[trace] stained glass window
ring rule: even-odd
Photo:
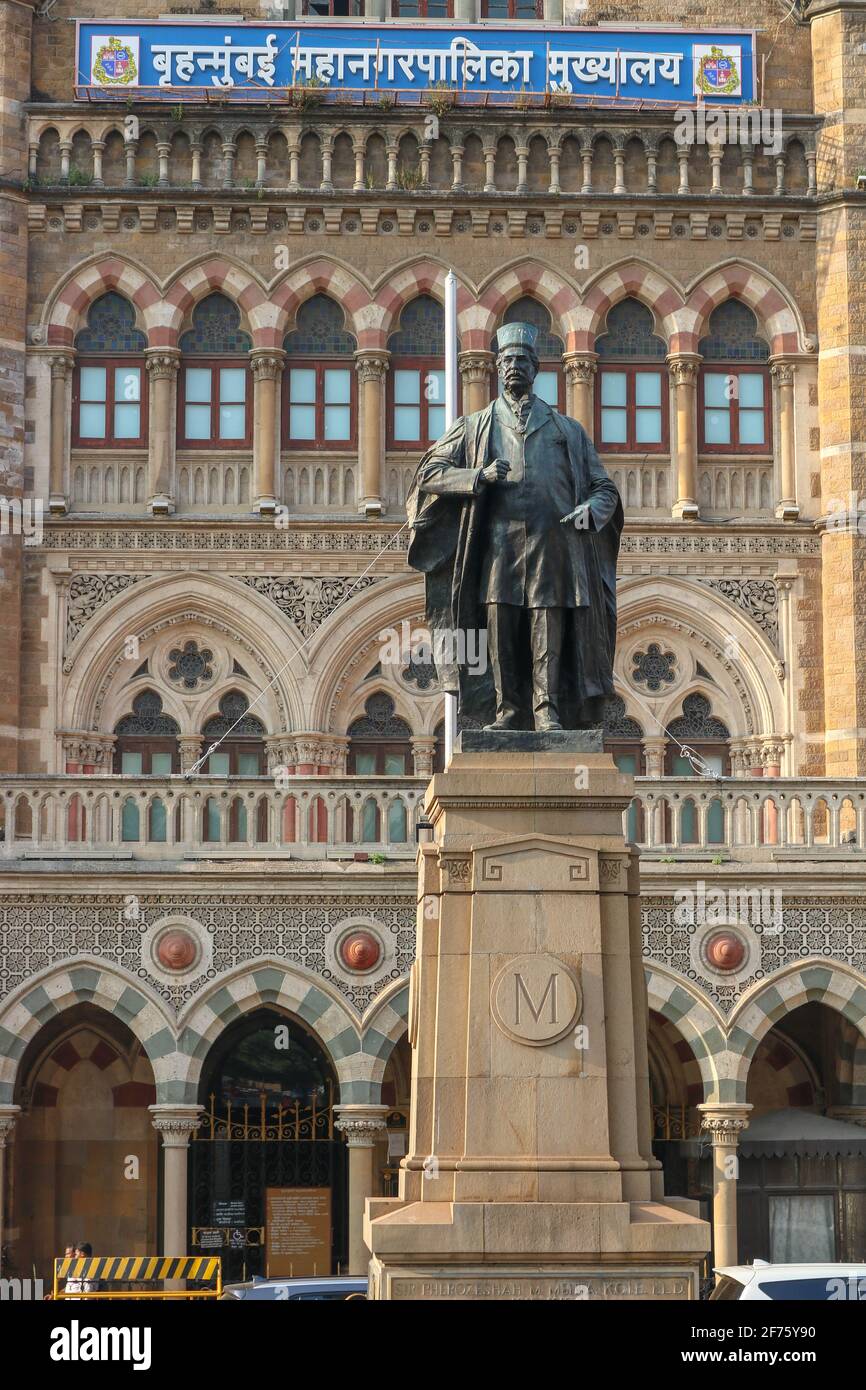
[[[564,348],[563,341],[552,332],[550,315],[547,309],[531,296],[524,296],[516,301],[508,308],[503,316],[503,323],[528,323],[537,328],[538,334],[536,349],[540,359],[551,358],[561,358]]]
[[[395,356],[445,357],[445,324],[443,307],[430,296],[420,295],[404,307],[400,319],[399,329],[391,335],[388,341],[388,349]]]
[[[728,299],[713,310],[709,318],[707,335],[699,341],[698,351],[706,361],[735,361],[764,362],[769,356],[769,346],[758,334],[758,326],[755,314],[739,300]]]
[[[183,354],[206,356],[229,354],[236,355],[249,352],[252,346],[251,337],[240,329],[240,313],[236,305],[221,293],[214,293],[202,300],[192,311],[192,327],[181,335],[179,345]]]
[[[147,346],[147,336],[136,327],[134,308],[128,300],[114,292],[109,292],[93,302],[87,316],[87,326],[79,331],[75,338],[75,347],[80,354],[129,354],[143,352]]]
[[[162,699],[156,691],[145,690],[134,698],[132,704],[132,713],[125,716],[116,724],[114,732],[119,736],[172,736],[179,734],[179,727],[174,719],[163,712]]]
[[[604,334],[596,339],[596,350],[602,359],[664,359],[667,350],[664,340],[655,334],[653,316],[648,308],[635,299],[627,298],[611,308],[607,316]]]
[[[694,693],[684,697],[682,708],[684,714],[670,722],[669,733],[681,741],[692,740],[727,740],[731,736],[725,723],[712,714],[710,701],[702,694]]]
[[[357,775],[405,775],[411,771],[411,730],[406,721],[396,715],[393,700],[383,692],[377,692],[364,703],[365,715],[353,721],[348,730],[350,741],[348,772]]]
[[[232,737],[250,736],[260,738],[265,734],[264,725],[254,716],[248,713],[249,701],[245,695],[237,691],[230,691],[219,700],[219,714],[214,716],[204,724],[203,733],[206,738],[217,738],[226,735],[231,728]]]
[[[605,740],[643,739],[643,730],[638,722],[626,714],[625,701],[619,696],[614,696],[605,701],[603,721],[603,732]]]
[[[327,296],[319,294],[312,297],[303,304],[298,311],[294,330],[286,335],[283,346],[288,353],[295,355],[327,356],[334,355],[352,355],[356,348],[355,338],[345,330],[345,316],[340,306]]]

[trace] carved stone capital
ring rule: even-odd
[[[385,1134],[387,1107],[379,1105],[346,1104],[333,1107],[338,1116],[334,1123],[335,1128],[345,1135],[349,1148],[369,1148]]]
[[[175,349],[152,349],[145,352],[145,366],[148,374],[153,380],[174,378],[180,368],[181,358],[180,351]]]
[[[7,1142],[11,1140],[17,1118],[21,1111],[21,1107],[17,1105],[0,1106],[0,1151],[6,1147]]]
[[[355,367],[359,380],[363,383],[370,381],[382,382],[389,367],[389,358],[386,354],[373,353],[355,355]]]
[[[713,1145],[735,1148],[738,1142],[740,1134],[747,1129],[752,1105],[748,1103],[738,1103],[711,1102],[697,1105],[702,1117],[702,1128],[710,1134]]]
[[[52,379],[63,381],[67,380],[73,368],[75,360],[75,353],[73,349],[63,349],[52,352],[48,358]]]
[[[61,731],[64,761],[96,766],[110,770],[111,755],[116,740],[114,734],[100,734],[91,732]]]
[[[683,386],[694,387],[697,381],[700,362],[700,358],[695,355],[670,356],[666,359],[670,374],[676,386]]]
[[[590,383],[597,372],[597,360],[595,356],[585,355],[568,355],[563,358],[563,364],[567,379],[571,385]]]
[[[474,351],[463,352],[458,355],[458,368],[465,384],[473,384],[486,382],[493,368],[495,359],[493,352],[478,350]]]
[[[187,772],[191,770],[200,757],[203,747],[203,739],[201,735],[195,734],[191,735],[178,735],[181,772]]]
[[[796,369],[794,363],[785,360],[772,362],[770,366],[770,373],[772,377],[780,387],[791,387],[794,385]]]
[[[280,350],[263,349],[252,351],[250,355],[250,367],[256,380],[277,380],[282,372],[286,354]]]
[[[187,1148],[191,1135],[200,1127],[204,1107],[200,1105],[188,1105],[157,1104],[147,1107],[151,1114],[153,1127],[161,1135],[164,1148]]]

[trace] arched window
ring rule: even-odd
[[[644,776],[646,772],[643,742],[643,729],[638,722],[626,714],[625,701],[619,696],[614,696],[605,702],[603,720],[603,740],[605,750],[611,754],[617,767],[621,772],[634,776]],[[629,841],[638,842],[643,839],[644,820],[642,807],[634,801],[628,809],[626,834]]]
[[[607,316],[606,331],[595,341],[599,359],[595,417],[595,438],[599,450],[620,453],[666,452],[669,447],[668,373],[665,365],[666,347],[664,341],[655,335],[653,317],[650,311],[635,299],[626,299],[611,308]]]
[[[160,695],[149,689],[138,694],[132,701],[132,712],[124,717],[115,725],[114,772],[130,775],[169,775],[180,770],[177,740],[179,728],[175,720],[164,712]]]
[[[355,338],[345,330],[343,310],[325,295],[316,295],[304,303],[298,311],[295,329],[285,336],[283,345],[288,355],[284,379],[283,431],[285,446],[289,448],[324,449],[349,448],[356,442],[357,416],[354,362]]]
[[[387,385],[388,399],[388,445],[396,449],[424,449],[445,431],[444,310],[431,296],[421,295],[405,306],[401,314],[400,327],[388,340],[388,349],[392,355]]]
[[[702,360],[699,388],[700,449],[707,452],[738,453],[767,453],[771,451],[771,399],[767,362],[770,347],[758,334],[757,320],[752,311],[738,300],[729,299],[717,307],[710,316],[707,335],[698,343]]]
[[[701,693],[693,693],[683,698],[682,715],[670,721],[668,728],[672,738],[666,749],[666,775],[683,777],[700,775],[681,751],[680,744],[694,750],[718,776],[730,776],[729,738],[730,734],[728,727],[712,713],[710,701]]]
[[[396,714],[393,700],[386,694],[380,692],[371,696],[364,704],[365,715],[353,721],[348,730],[349,744],[347,770],[351,775],[409,775],[412,771],[411,730],[408,724]]]
[[[202,735],[205,742],[204,752],[216,740],[223,739],[218,750],[208,757],[203,770],[210,775],[229,776],[262,776],[266,771],[265,729],[261,721],[249,712],[249,700],[240,691],[231,691],[220,697],[219,713],[207,720],[202,729]]]
[[[193,311],[191,328],[181,335],[179,345],[184,358],[178,397],[178,442],[182,448],[250,448],[252,439],[251,392],[249,386],[248,355],[252,345],[250,337],[240,329],[240,311],[225,295],[214,293],[202,300]]]
[[[73,411],[72,444],[77,447],[141,448],[146,444],[146,376],[142,355],[147,345],[146,336],[136,327],[134,307],[118,293],[110,292],[95,300],[89,310],[86,326],[74,338],[77,355],[73,381]]]
[[[543,0],[481,0],[481,19],[519,20],[543,18]]]
[[[638,722],[626,714],[625,702],[619,695],[606,700],[604,710],[603,735],[604,749],[612,755],[617,766],[622,771],[637,776],[645,776],[645,762],[643,746],[643,729]]]
[[[552,331],[550,313],[536,300],[526,295],[514,302],[503,315],[503,323],[526,322],[538,329],[537,348],[539,367],[533,389],[536,395],[559,410],[565,411],[565,381],[562,363],[564,344]],[[501,392],[502,386],[497,377],[497,389]]]
[[[392,0],[391,13],[393,18],[423,18],[440,19],[453,18],[454,10],[453,0]]]

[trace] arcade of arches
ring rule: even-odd
[[[184,1106],[157,1102],[153,1066],[131,1029],[101,1007],[86,1002],[72,1006],[37,1031],[22,1055],[14,1098],[21,1107],[10,1166],[5,1237],[9,1267],[49,1274],[51,1257],[67,1245],[86,1239],[96,1248],[148,1253],[167,1247],[166,1188],[181,1172],[185,1228],[176,1234],[184,1248],[203,1249],[219,1230],[228,1279],[275,1272],[331,1271],[363,1267],[366,1256],[359,1232],[359,1207],[365,1196],[395,1192],[396,1167],[405,1148],[409,1113],[409,1047],[404,1033],[389,1054],[375,1104],[343,1104],[333,1049],[301,1018],[280,1008],[259,1007],[226,1024],[203,1058],[194,1102]],[[713,1186],[713,1146],[701,1132],[701,1110],[749,1116],[750,1130],[741,1136],[736,1191],[742,1259],[853,1260],[866,1237],[866,1156],[845,1121],[862,1113],[866,1078],[866,1038],[839,1013],[821,1002],[807,1002],[781,1017],[760,1041],[748,1066],[744,1105],[723,1107],[708,1103],[696,1054],[677,1025],[653,1009],[650,1015],[649,1052],[655,1154],[663,1163],[666,1190],[696,1198],[709,1219]],[[327,1237],[283,1260],[267,1229],[272,1196],[312,1189],[327,1210]],[[736,1129],[726,1137],[730,1152],[737,1153]],[[165,1144],[162,1164],[157,1131]]]

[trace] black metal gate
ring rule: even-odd
[[[332,1235],[331,1268],[320,1273],[336,1273],[347,1258],[347,1168],[345,1143],[334,1134],[331,1096],[325,1106],[315,1094],[308,1104],[270,1109],[263,1094],[258,1107],[245,1106],[217,1114],[214,1096],[189,1149],[189,1174],[190,1250],[223,1254],[223,1282],[238,1281],[267,1273],[265,1266],[266,1189],[270,1188],[330,1188],[332,1196]]]

